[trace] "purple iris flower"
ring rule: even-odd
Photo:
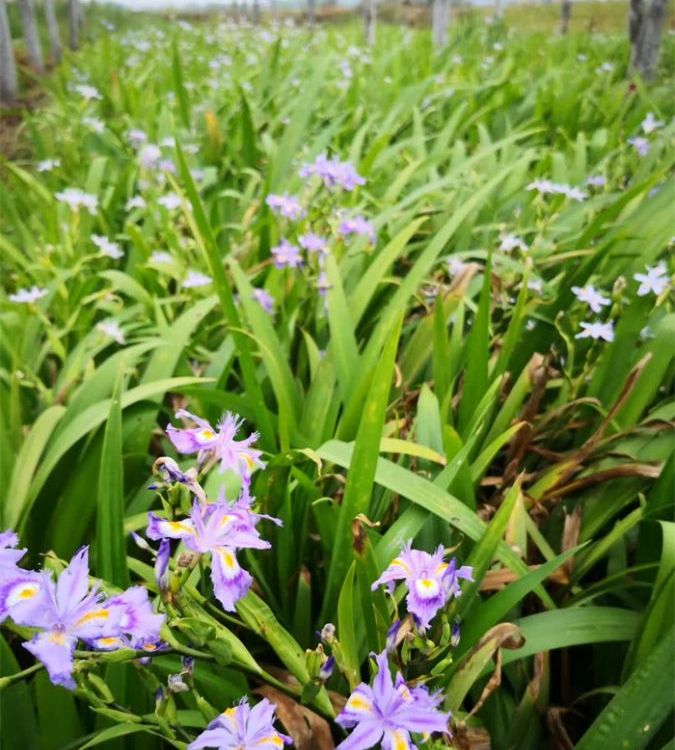
[[[282,269],[287,267],[294,268],[299,268],[302,264],[302,257],[299,248],[291,243],[287,239],[282,239],[279,245],[275,246],[271,250],[274,260],[274,264],[277,269]]]
[[[327,251],[327,243],[326,239],[311,232],[298,236],[298,241],[301,247],[311,253],[325,254]]]
[[[9,600],[16,599],[18,589],[26,603],[11,607],[11,615],[16,623],[41,630],[24,647],[45,665],[53,683],[72,689],[76,686],[72,676],[73,668],[73,654],[79,639],[94,644],[102,637],[117,637],[123,634],[132,635],[132,629],[124,631],[122,622],[125,616],[130,625],[134,607],[138,605],[139,597],[144,595],[148,608],[147,593],[141,588],[137,594],[132,588],[129,598],[116,606],[108,606],[102,593],[89,587],[88,548],[83,546],[73,557],[70,563],[56,581],[46,572],[39,573],[40,583],[33,583],[34,589],[26,589],[23,583],[15,581],[9,584],[10,591],[3,587],[2,597]],[[162,616],[152,615],[157,634]],[[144,623],[147,612],[141,608],[140,616]],[[127,592],[117,599],[126,596]]]
[[[184,454],[198,454],[198,463],[203,463],[207,458],[214,457],[220,461],[221,472],[229,469],[240,475],[245,481],[249,480],[256,467],[264,468],[265,464],[261,459],[262,452],[252,447],[259,436],[256,431],[243,440],[236,440],[236,435],[244,420],[228,411],[215,429],[206,421],[182,409],[175,413],[176,418],[188,418],[197,424],[195,428],[179,429],[170,424],[165,431],[177,451]]]
[[[115,634],[102,636],[95,639],[85,639],[94,647],[99,650],[112,650],[125,647],[141,650],[153,651],[159,646],[160,631],[165,617],[154,612],[146,589],[141,586],[134,586],[106,601],[104,607],[109,614],[109,619],[114,625]]]
[[[416,749],[410,738],[411,733],[430,734],[436,732],[447,733],[451,714],[437,710],[442,698],[437,694],[430,694],[425,687],[408,688],[400,672],[392,681],[386,650],[375,657],[379,669],[372,686],[362,683],[353,691],[344,708],[335,721],[344,728],[355,730],[335,750],[365,750],[379,743],[388,750],[407,750]]]
[[[252,298],[260,304],[264,311],[270,315],[274,315],[275,302],[273,297],[264,289],[254,289],[252,293]]]
[[[0,533],[0,623],[9,615],[19,623],[23,616],[39,606],[40,599],[39,595],[44,587],[44,576],[38,573],[24,570],[16,566],[27,550],[18,548],[18,536],[10,530]]]
[[[326,187],[331,188],[337,186],[348,192],[352,191],[358,186],[364,185],[366,181],[356,170],[350,162],[343,162],[337,159],[328,159],[325,154],[320,154],[312,164],[306,164],[300,169],[299,174],[303,179],[307,179],[313,176],[318,176]]]
[[[150,512],[147,536],[155,540],[165,538],[181,539],[189,549],[202,554],[211,553],[211,577],[215,594],[226,611],[234,611],[236,602],[245,596],[252,583],[252,576],[238,564],[236,551],[243,548],[270,549],[270,543],[262,539],[255,527],[262,516],[254,513],[250,510],[251,499],[247,492],[233,506],[226,502],[204,505],[195,501],[189,518],[177,521],[162,519]]]
[[[393,593],[395,579],[403,579],[408,587],[407,608],[414,616],[419,627],[427,628],[435,615],[451,598],[460,596],[459,579],[473,580],[471,567],[465,565],[457,570],[454,558],[448,563],[444,562],[445,550],[441,544],[433,554],[411,548],[411,542],[407,543],[401,553],[372,585],[373,590],[385,583]]]
[[[305,212],[298,199],[287,194],[280,195],[270,194],[265,201],[268,207],[275,213],[291,220],[298,220],[304,216]]]
[[[340,224],[339,231],[345,238],[351,235],[366,236],[371,244],[375,244],[376,238],[375,231],[373,225],[362,216],[357,216],[350,219],[344,219]]]
[[[649,150],[649,141],[645,138],[640,136],[636,136],[638,137],[629,138],[627,142],[633,147],[640,157],[644,157],[648,154]]]
[[[188,746],[188,750],[197,750],[201,748],[217,748],[221,750],[256,750],[260,748],[280,748],[293,742],[291,738],[279,732],[274,728],[275,714],[275,706],[266,699],[251,707],[246,698],[236,706],[228,709],[208,725],[207,729],[203,732]]]

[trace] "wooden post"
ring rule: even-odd
[[[307,0],[307,22],[310,28],[310,29],[314,29],[316,22],[316,0]]]
[[[62,48],[59,27],[55,12],[54,4],[54,0],[43,0],[44,4],[44,10],[50,43],[52,57],[55,64],[60,62],[62,55]]]
[[[35,70],[39,72],[44,72],[44,63],[37,28],[35,12],[33,0],[19,0],[18,4],[22,19],[23,31],[27,54],[30,66]]]
[[[6,0],[0,0],[0,100],[5,101],[10,101],[16,98],[18,91],[18,84],[14,53],[5,1]]]

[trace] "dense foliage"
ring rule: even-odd
[[[671,311],[669,251],[673,240],[673,104],[666,79],[651,88],[626,80],[627,41],[598,35],[551,38],[468,22],[456,29],[446,52],[433,53],[427,33],[384,27],[372,51],[360,46],[360,29],[307,30],[170,23],[102,32],[47,80],[48,102],[20,125],[24,152],[1,164],[0,420],[1,524],[0,564],[2,747],[187,747],[280,747],[290,735],[298,748],[419,746],[447,743],[460,748],[663,748],[671,746],[674,570],[672,390],[675,316]]]

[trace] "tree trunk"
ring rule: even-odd
[[[44,63],[38,34],[35,14],[33,0],[19,0],[19,7],[21,15],[25,42],[28,59],[32,68],[39,72],[44,72]]]
[[[259,0],[253,0],[252,7],[252,23],[256,26],[260,24],[260,5]]]
[[[494,13],[496,18],[498,19],[502,19],[503,17],[503,12],[502,1],[500,0],[495,0],[494,9]]]
[[[59,28],[54,7],[54,0],[44,0],[44,10],[50,43],[52,56],[54,63],[59,63],[62,56],[62,48]]]
[[[315,26],[316,20],[316,0],[308,0],[307,5],[307,23],[312,30]]]
[[[571,16],[572,6],[571,0],[562,0],[561,7],[561,25],[560,30],[563,35],[567,34],[569,29],[569,24]]]
[[[368,46],[372,46],[375,44],[376,34],[376,0],[364,0],[364,14],[365,36],[366,42]]]
[[[13,46],[11,36],[5,2],[5,0],[0,0],[0,100],[5,101],[10,101],[16,97],[18,92],[18,85]]]
[[[643,0],[631,0],[629,11],[629,37],[631,46],[634,46],[637,41],[642,23],[644,14],[644,5]]]
[[[80,40],[80,17],[79,0],[69,0],[68,5],[69,37],[69,45],[71,50],[76,50],[79,48]]]
[[[432,37],[435,48],[441,49],[445,46],[447,41],[446,32],[446,0],[433,0],[432,5]]]
[[[638,35],[632,49],[632,65],[639,74],[646,79],[654,78],[658,61],[662,32],[667,10],[667,0],[652,0],[647,10],[643,15]]]

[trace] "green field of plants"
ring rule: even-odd
[[[311,29],[290,23],[242,24],[218,15],[201,22],[116,15],[114,27],[100,9],[86,14],[86,44],[40,81],[40,106],[12,112],[11,152],[0,158],[0,737],[3,749],[149,748],[315,749],[602,750],[672,750],[675,568],[672,252],[675,241],[673,36],[664,34],[659,72],[650,84],[630,73],[627,33],[544,34],[473,16],[451,26],[448,46],[438,51],[428,31],[381,25],[370,49],[357,22]]]

